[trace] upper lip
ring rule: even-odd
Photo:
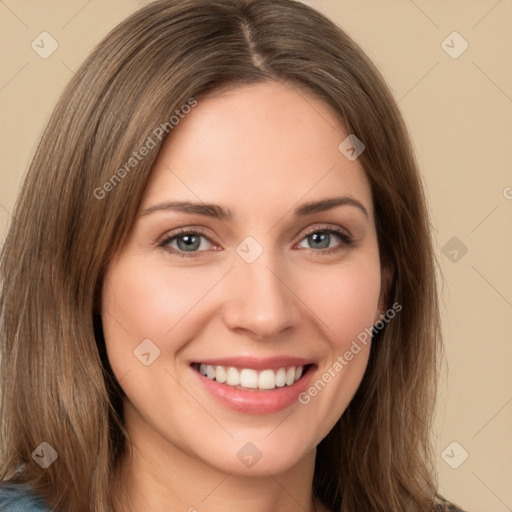
[[[231,357],[208,359],[197,359],[191,362],[191,364],[204,364],[214,366],[233,367],[241,369],[252,369],[257,370],[272,369],[277,370],[284,367],[303,366],[314,364],[314,361],[304,358],[285,356],[278,356],[262,358],[243,356],[238,357],[233,356]]]

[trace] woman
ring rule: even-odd
[[[2,450],[3,510],[108,511],[216,511],[230,508],[251,511],[408,511],[458,510],[437,494],[429,436],[440,341],[433,252],[421,182],[404,125],[393,98],[378,71],[346,34],[315,10],[291,0],[162,0],[144,7],[112,31],[85,62],[62,95],[45,132],[23,186],[1,260],[2,290]]]

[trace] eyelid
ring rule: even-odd
[[[329,247],[320,249],[306,248],[302,248],[308,253],[313,256],[324,257],[341,252],[342,251],[351,248],[355,246],[355,240],[348,230],[338,225],[331,224],[327,224],[322,226],[315,225],[310,228],[308,228],[306,232],[302,232],[299,240],[296,245],[306,239],[310,234],[323,232],[328,233],[332,236],[333,234],[340,239],[340,243],[339,243],[333,247]]]
[[[159,245],[163,242],[171,238],[179,237],[180,235],[191,234],[195,234],[200,235],[204,237],[213,243],[211,238],[206,232],[205,228],[201,226],[195,226],[184,226],[169,230],[159,237],[155,243],[155,245]]]
[[[323,223],[319,223],[321,224],[316,224],[310,228],[305,231],[300,231],[301,236],[300,240],[312,233],[325,230],[327,231],[332,230],[344,234],[349,238],[352,239],[353,237],[349,230],[345,228],[335,224]]]
[[[155,245],[165,249],[168,253],[177,255],[180,257],[194,257],[199,254],[204,252],[208,252],[207,250],[197,251],[178,251],[174,249],[164,248],[167,244],[183,235],[198,235],[206,239],[211,244],[217,247],[219,246],[205,232],[205,228],[198,226],[183,226],[167,232],[159,238]],[[305,249],[306,251],[320,255],[330,252],[335,252],[353,244],[354,240],[351,234],[347,229],[335,224],[323,223],[325,224],[316,224],[299,233],[300,238],[296,241],[295,246],[311,234],[318,232],[328,232],[334,234],[341,238],[341,243],[334,248],[326,248],[317,250],[313,249]]]
[[[190,235],[197,235],[207,240],[214,248],[219,246],[213,241],[211,237],[205,234],[205,230],[203,227],[183,226],[167,232],[158,239],[154,245],[158,248],[162,249],[169,254],[185,258],[189,257],[194,258],[199,254],[209,251],[189,251],[191,252],[177,250],[173,248],[168,247],[169,244],[177,239],[181,236]],[[214,251],[219,249],[213,249]]]

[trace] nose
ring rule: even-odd
[[[225,290],[227,298],[224,305],[224,321],[228,328],[241,334],[248,335],[257,339],[262,340],[275,338],[285,330],[290,330],[297,325],[300,319],[300,314],[298,300],[294,294],[292,284],[282,268],[278,268],[275,264],[271,267],[267,258],[262,256],[252,263],[247,263],[241,260],[237,261],[234,268],[225,284],[229,289]]]

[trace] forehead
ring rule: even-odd
[[[280,205],[281,210],[302,200],[307,201],[339,194],[354,196],[365,204],[372,214],[371,191],[364,170],[357,160],[350,162],[338,148],[341,142],[349,135],[330,107],[319,99],[294,87],[274,82],[267,83],[246,85],[199,100],[197,106],[176,125],[163,145],[156,161],[142,201],[141,209],[148,208],[151,204],[172,199],[210,202],[224,205],[237,214],[250,216],[276,205]]]

